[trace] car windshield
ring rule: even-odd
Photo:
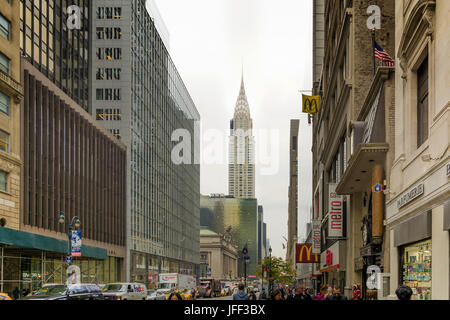
[[[101,290],[104,292],[124,292],[126,291],[126,287],[124,285],[120,284],[108,284]]]
[[[63,295],[66,293],[67,287],[64,285],[60,285],[56,286],[46,287],[40,289],[32,295],[35,296],[52,296]]]

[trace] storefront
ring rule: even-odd
[[[410,287],[413,291],[413,300],[431,300],[432,274],[432,242],[430,238],[426,240],[409,245],[401,247],[401,271],[402,283]]]
[[[47,283],[65,283],[67,279],[66,271],[69,265],[65,261],[68,245],[67,241],[52,238],[25,232],[0,227],[0,292],[7,292],[12,298],[14,289],[18,288],[22,295],[37,289]],[[106,249],[84,245],[82,247],[81,257],[74,257],[72,264],[78,266],[81,272],[81,282],[88,283],[99,283],[122,282],[122,275],[123,259],[107,255]]]
[[[344,294],[345,282],[345,259],[346,261],[345,252],[346,250],[345,245],[345,241],[337,241],[327,249],[321,253],[320,260],[320,271],[322,274],[321,283],[326,284],[333,287],[339,287]]]

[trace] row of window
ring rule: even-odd
[[[9,41],[10,39],[11,25],[9,21],[0,13],[0,35],[7,39]],[[7,114],[9,114],[10,102],[10,97],[1,92],[0,91],[0,112]],[[0,150],[5,152],[9,152],[9,134],[1,130],[0,131]],[[0,53],[0,70],[7,74],[11,73],[10,72],[10,61],[4,54]],[[0,170],[0,191],[4,192],[8,192],[8,173],[4,171]]]
[[[96,109],[96,120],[104,121],[117,120],[121,120],[122,118],[120,109]]]
[[[116,138],[120,140],[121,138],[120,134],[120,130],[118,129],[109,129],[110,133],[116,137]]]
[[[120,7],[98,7],[97,10],[96,15],[97,13],[97,19],[121,19],[122,8]]]
[[[100,100],[113,101],[117,101],[121,100],[121,89],[119,88],[114,89],[108,88],[99,88],[101,89],[96,89],[96,100],[102,101]]]
[[[96,78],[98,80],[120,80],[121,70],[121,68],[99,68],[97,69]]]
[[[96,53],[97,59],[102,60],[121,60],[122,58],[122,49],[120,48],[97,48],[97,52]]]
[[[103,27],[97,27],[96,30],[97,39],[99,40],[103,40],[105,39],[110,40],[114,39],[117,40],[121,39],[122,35],[122,33],[121,28]]]

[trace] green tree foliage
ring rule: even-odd
[[[272,281],[272,283],[289,284],[293,281],[295,276],[295,272],[293,266],[281,258],[277,257],[270,257],[272,258],[266,257],[263,261],[262,265],[258,265],[255,272],[258,277],[262,279],[263,268],[267,268],[266,278],[265,276],[264,281]]]

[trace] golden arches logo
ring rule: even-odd
[[[320,97],[318,96],[310,96],[302,95],[302,99],[303,111],[304,113],[308,113],[313,114],[318,112],[319,110],[319,103]]]
[[[317,254],[312,254],[312,245],[310,244],[297,244],[297,257],[296,262],[299,263],[306,263],[319,262],[319,255]],[[306,257],[304,254],[304,250],[306,250]]]

